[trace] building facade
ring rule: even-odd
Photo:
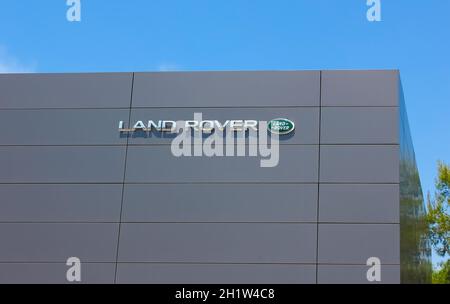
[[[0,283],[67,283],[68,258],[75,257],[81,261],[81,283],[368,283],[368,260],[374,257],[381,261],[381,283],[430,282],[430,252],[422,218],[425,211],[398,71],[292,71],[288,72],[208,72],[61,74],[12,74],[0,76]],[[132,128],[138,122],[193,119],[198,112],[206,120],[246,120],[268,121],[284,117],[295,124],[295,131],[279,136],[279,160],[276,166],[262,168],[259,157],[174,156],[171,149],[174,136],[168,133],[139,130],[123,132],[118,127]]]

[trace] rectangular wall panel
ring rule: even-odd
[[[311,224],[122,224],[120,239],[119,262],[149,262],[222,263],[314,263],[316,256],[316,224]]]
[[[337,185],[333,184],[322,184],[320,187],[320,214],[319,218],[321,222],[364,223],[400,223],[399,206],[399,184],[393,184],[387,185],[375,184],[369,185],[341,184]]]
[[[399,106],[399,88],[400,82],[398,70],[381,70],[379,71],[322,71],[322,106],[372,106],[376,107],[383,106]]]
[[[320,84],[320,71],[294,71],[292,72],[205,72],[185,73],[181,72],[161,73],[135,73],[133,101],[133,107],[245,107],[272,106],[276,107],[285,106],[319,106]]]
[[[318,146],[279,145],[279,162],[277,166],[268,168],[261,168],[261,157],[188,157],[184,156],[176,157],[172,155],[170,146],[129,146],[128,151],[126,177],[126,182],[139,182],[143,183],[166,182],[278,182],[306,182],[313,183],[317,182],[318,176],[317,168],[318,162]]]
[[[90,183],[97,182],[101,183],[112,182],[123,182],[123,174],[125,158],[125,151],[126,147],[82,147],[78,146],[70,147],[62,146],[40,147],[33,146],[21,147],[0,147],[0,183]]]
[[[372,284],[376,283],[383,284],[400,284],[400,265],[381,265],[381,281],[377,282],[367,281],[367,273],[370,267],[363,265],[319,265],[318,272],[318,284]]]
[[[319,224],[319,263],[336,264],[358,264],[365,265],[370,257],[376,257],[380,259],[382,264],[400,264],[400,224]]]
[[[317,218],[317,184],[298,184],[282,185],[260,184],[178,184],[148,184],[146,185],[126,185],[124,197],[122,221],[127,222],[315,222]]]
[[[387,146],[378,146],[374,145],[368,146],[330,146],[322,145],[320,153],[321,154],[320,175],[321,182],[352,183],[399,183],[399,149],[397,145]]]
[[[358,107],[323,107],[321,114],[321,144],[399,144],[398,130],[399,118],[398,108],[394,107],[380,107],[376,108]]]
[[[0,105],[0,109],[22,109],[27,108],[31,109],[48,108],[116,108],[120,107],[125,108],[130,106],[130,102],[132,82],[132,73],[89,73],[67,74],[58,74],[6,74],[0,75],[0,90],[1,94]]]
[[[195,264],[134,264],[118,263],[118,275],[117,282],[120,284],[311,284],[315,283],[316,269],[315,265],[301,265],[291,264],[287,265],[259,264]]]
[[[110,284],[114,283],[115,269],[115,263],[82,263],[81,270],[81,282],[69,282],[66,277],[66,273],[70,267],[63,263],[0,263],[0,284]]]
[[[2,245],[0,249],[0,262],[65,262],[70,257],[77,257],[83,262],[115,262],[115,248],[117,248],[118,224],[68,224],[64,223],[56,224],[44,224],[0,223],[0,242]]]
[[[0,222],[118,222],[120,217],[121,202],[122,194],[122,184],[112,185],[86,184],[82,185],[72,184],[51,185],[35,184],[4,184],[0,186]]]
[[[39,110],[0,110],[0,128],[2,136],[0,138],[0,145],[125,145],[127,141],[126,137],[121,135],[118,130],[119,120],[128,121],[129,114],[129,110],[123,109],[108,110],[106,109],[73,110],[63,109],[44,109]]]

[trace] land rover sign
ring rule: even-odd
[[[192,129],[206,133],[210,133],[215,129],[222,131],[226,128],[230,129],[233,131],[245,131],[250,130],[259,131],[259,124],[257,120],[228,120],[224,122],[221,122],[217,120],[189,120],[187,121],[181,121],[185,129]],[[177,126],[178,122],[171,120],[161,120],[155,121],[151,120],[147,121],[140,120],[133,124],[131,128],[127,128],[124,121],[119,121],[119,132],[132,132],[139,131],[150,132],[154,130],[158,132],[168,132],[172,133],[177,132]],[[283,118],[279,118],[268,121],[267,128],[270,133],[281,135],[290,134],[295,128],[295,124],[291,120]]]
[[[268,130],[272,133],[282,135],[288,134],[295,130],[295,123],[290,120],[283,118],[272,119],[268,124]]]

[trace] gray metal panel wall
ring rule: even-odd
[[[163,73],[136,73],[134,86],[133,107],[239,107],[281,107],[310,106],[315,107],[319,106],[320,82],[320,72],[316,71],[268,72],[263,71],[257,72],[208,72],[186,73],[181,72]]]
[[[58,109],[67,108],[73,109],[86,108],[128,108],[130,104],[129,98],[132,85],[132,73],[94,73],[84,74],[0,74],[0,90],[1,94],[0,109],[43,109],[54,108]]]
[[[387,283],[398,283],[398,126],[397,71],[325,72],[236,72],[0,75],[0,219],[0,283],[32,282],[64,284],[67,267],[64,262],[67,257],[79,255],[83,263],[83,283],[290,283],[365,282],[366,254],[378,254],[385,266]],[[296,121],[296,132],[280,141],[280,164],[274,168],[259,168],[259,158],[238,157],[218,158],[174,158],[170,152],[170,137],[122,137],[117,129],[119,121],[158,119],[190,119],[199,112],[209,119],[269,119],[285,117]],[[366,237],[385,250],[353,247],[352,240],[364,241]]]
[[[120,225],[120,220],[127,139],[119,136],[117,130],[118,120],[128,120],[131,100],[132,73],[104,74],[48,74],[0,75],[0,265],[0,283],[69,283],[66,279],[67,266],[65,261],[70,257],[79,257],[82,263],[82,283],[113,283],[115,279],[117,242]]]
[[[169,73],[135,74],[131,122],[159,117],[169,117],[174,120],[192,119],[195,113],[202,113],[203,119],[247,119],[268,120],[279,117],[286,117],[298,122],[299,131],[280,141],[280,164],[274,168],[260,168],[260,158],[236,157],[209,158],[205,157],[175,158],[170,153],[170,138],[129,137],[129,142],[120,240],[117,275],[117,282],[124,283],[136,282],[153,283],[225,282],[230,283],[273,282],[312,283],[316,281],[315,263],[316,259],[317,228],[315,224],[317,213],[320,72],[241,72],[209,73]]]
[[[397,71],[322,71],[321,129],[320,142],[320,182],[319,186],[318,283],[369,283],[365,276],[369,267],[365,264],[370,257],[378,257],[382,265],[381,283],[400,283],[400,266],[399,167],[399,99],[399,76]]]

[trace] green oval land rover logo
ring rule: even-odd
[[[268,124],[268,130],[272,133],[282,135],[288,134],[292,132],[295,128],[295,123],[290,120],[283,118],[272,119]]]

